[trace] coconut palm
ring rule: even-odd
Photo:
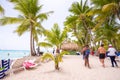
[[[99,40],[98,41],[102,40],[107,41],[107,44],[106,45],[110,44],[108,43],[113,44],[113,46],[117,49],[118,49],[116,45],[117,45],[119,39],[118,36],[120,34],[118,34],[120,27],[116,25],[117,26],[110,24],[112,25],[110,25],[106,23],[103,27],[99,27],[95,32],[96,32],[96,39],[98,39],[99,37]],[[97,37],[98,37],[98,38],[97,38]]]
[[[72,4],[71,9],[70,7],[69,12],[71,12],[71,15],[67,17],[65,22],[65,26],[68,27],[73,30],[74,35],[75,35],[79,42],[81,45],[81,43],[85,45],[85,44],[89,44],[90,43],[90,39],[91,31],[93,23],[92,21],[92,17],[88,16],[87,17],[87,13],[92,9],[87,5],[87,0],[83,3],[85,4],[83,4],[82,0],[80,2],[76,2]]]
[[[69,53],[65,51],[61,51],[63,52],[58,53],[54,56],[53,54],[49,53],[44,53],[41,59],[42,59],[43,62],[45,59],[50,59],[54,61],[56,71],[57,70],[59,70],[59,63],[63,61],[62,60],[63,55],[67,54]]]
[[[113,20],[114,22],[117,17],[120,21],[120,1],[118,0],[103,0],[105,1],[101,0],[91,0],[92,4],[93,4],[95,9],[90,12],[90,14],[92,14],[98,17],[96,17],[96,21],[99,23],[95,26],[97,27],[101,26],[104,22],[106,23],[107,22],[111,23]]]
[[[105,44],[106,43],[107,46],[109,42],[110,43],[114,45],[115,47],[117,46],[115,46],[118,41],[119,34],[118,33],[119,28],[117,26],[117,31],[116,29],[116,25],[118,25],[118,21],[117,23],[116,19],[119,19],[120,11],[120,3],[119,5],[120,1],[118,0],[91,0],[92,4],[94,5],[94,9],[89,12],[88,15],[94,15],[95,17],[94,22],[96,22],[96,26],[94,28],[95,34],[96,32],[95,37],[95,41],[93,42],[97,41],[98,41],[98,42],[102,40]]]
[[[35,40],[38,41],[38,37],[37,35],[38,33],[36,32],[42,33],[42,32],[44,29],[41,24],[42,21],[48,18],[50,12],[42,13],[40,13],[41,8],[42,10],[42,5],[38,5],[39,1],[38,3],[38,0],[11,0],[9,1],[15,4],[15,5],[14,9],[20,12],[21,14],[17,17],[3,17],[0,21],[2,24],[3,25],[10,24],[19,23],[19,24],[16,30],[14,31],[16,32],[21,36],[23,34],[28,31],[30,32],[30,51],[31,55],[35,55],[34,50],[34,42]]]

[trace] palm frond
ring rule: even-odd
[[[86,14],[89,16],[91,16],[97,14],[101,14],[101,12],[102,14],[101,9],[94,9],[90,11]]]
[[[64,21],[64,25],[68,25],[75,22],[78,18],[78,16],[74,16],[70,15],[71,16],[67,17],[65,23]]]
[[[42,21],[41,22],[48,19],[49,14],[53,13],[53,11],[49,11],[49,12],[39,14],[36,18],[38,18]]]
[[[68,54],[70,53],[66,51],[62,51],[61,53],[56,55],[57,58],[59,62],[60,62],[64,61],[62,59],[63,55]]]
[[[72,14],[79,15],[79,14],[81,11],[81,7],[78,5],[81,5],[77,2],[74,2],[69,10]]]
[[[38,46],[47,47],[53,47],[53,45],[49,43],[45,42],[40,42],[39,41]]]
[[[30,25],[29,20],[25,19],[27,20],[23,20],[22,24],[20,24],[16,30],[13,32],[17,32],[20,37],[24,32],[26,32],[28,29],[29,31],[29,27]]]
[[[114,10],[118,8],[118,5],[115,3],[110,3],[108,4],[107,4],[102,7],[102,11],[105,12],[112,12],[110,11]]]
[[[2,6],[0,4],[0,14],[4,14],[4,10]]]
[[[55,60],[54,56],[50,53],[44,53],[42,57],[41,58],[43,62],[45,59],[52,59],[54,62]]]
[[[62,51],[60,54],[60,56],[66,55],[67,54],[68,56],[69,52],[67,51]]]
[[[0,19],[0,23],[1,25],[12,24],[19,23],[23,21],[23,19],[22,18],[18,18],[8,17],[2,17],[4,18]]]

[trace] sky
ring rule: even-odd
[[[41,2],[39,3],[43,5],[41,13],[42,12],[54,11],[55,12],[48,17],[48,20],[45,21],[41,24],[47,29],[51,29],[49,28],[53,27],[54,22],[55,23],[59,23],[58,24],[61,29],[65,26],[63,26],[63,22],[64,22],[66,17],[69,16],[70,12],[69,14],[69,11],[68,11],[72,3],[77,1],[77,2],[81,0],[38,0]],[[12,25],[0,26],[0,49],[11,50],[29,50],[30,48],[30,38],[29,33],[26,33],[21,36],[18,36],[16,32],[15,34],[14,31],[17,27],[17,24]],[[0,6],[1,4],[3,8],[4,6],[5,12],[5,16],[8,16],[15,17],[19,15],[19,12],[14,10],[14,8],[13,10],[14,5],[10,3],[6,0],[0,0]],[[43,41],[43,38],[40,38],[40,41]]]

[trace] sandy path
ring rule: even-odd
[[[107,59],[105,60],[106,66],[106,68],[103,68],[100,63],[98,57],[96,57],[90,56],[90,64],[92,68],[90,69],[89,69],[83,65],[84,63],[83,58],[82,60],[82,56],[76,56],[66,55],[63,57],[63,61],[64,62],[60,63],[60,71],[56,71],[54,68],[54,64],[53,61],[47,62],[49,63],[44,63],[39,66],[35,69],[24,71],[22,71],[18,73],[11,76],[9,76],[2,80],[120,80],[120,68],[116,68],[115,66],[115,68],[111,67],[111,64],[109,60]],[[119,67],[120,66],[120,62],[118,62]]]

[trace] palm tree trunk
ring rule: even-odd
[[[113,44],[115,48],[116,49],[117,49],[116,42],[117,41],[113,40]]]
[[[55,64],[55,69],[58,70],[59,70],[59,68],[58,63],[56,66]]]
[[[32,23],[31,21],[30,30],[30,55],[33,56],[34,56],[33,47],[33,37],[32,33],[33,35],[32,28]]]
[[[35,42],[33,37],[33,56],[37,55],[36,54],[35,47],[35,43],[34,45]]]
[[[76,25],[74,25],[73,32],[74,30],[74,34],[75,34],[78,41],[79,42],[81,42],[79,38],[79,34],[77,32]]]
[[[85,41],[85,45],[89,43],[88,39],[89,41],[89,39],[88,35],[89,37],[89,30],[87,24],[85,20],[83,20],[83,25],[86,31]]]
[[[58,70],[59,70],[59,63],[56,63],[55,65],[55,69]]]
[[[30,26],[30,54],[32,57],[32,41],[33,43],[32,38],[32,26]]]

